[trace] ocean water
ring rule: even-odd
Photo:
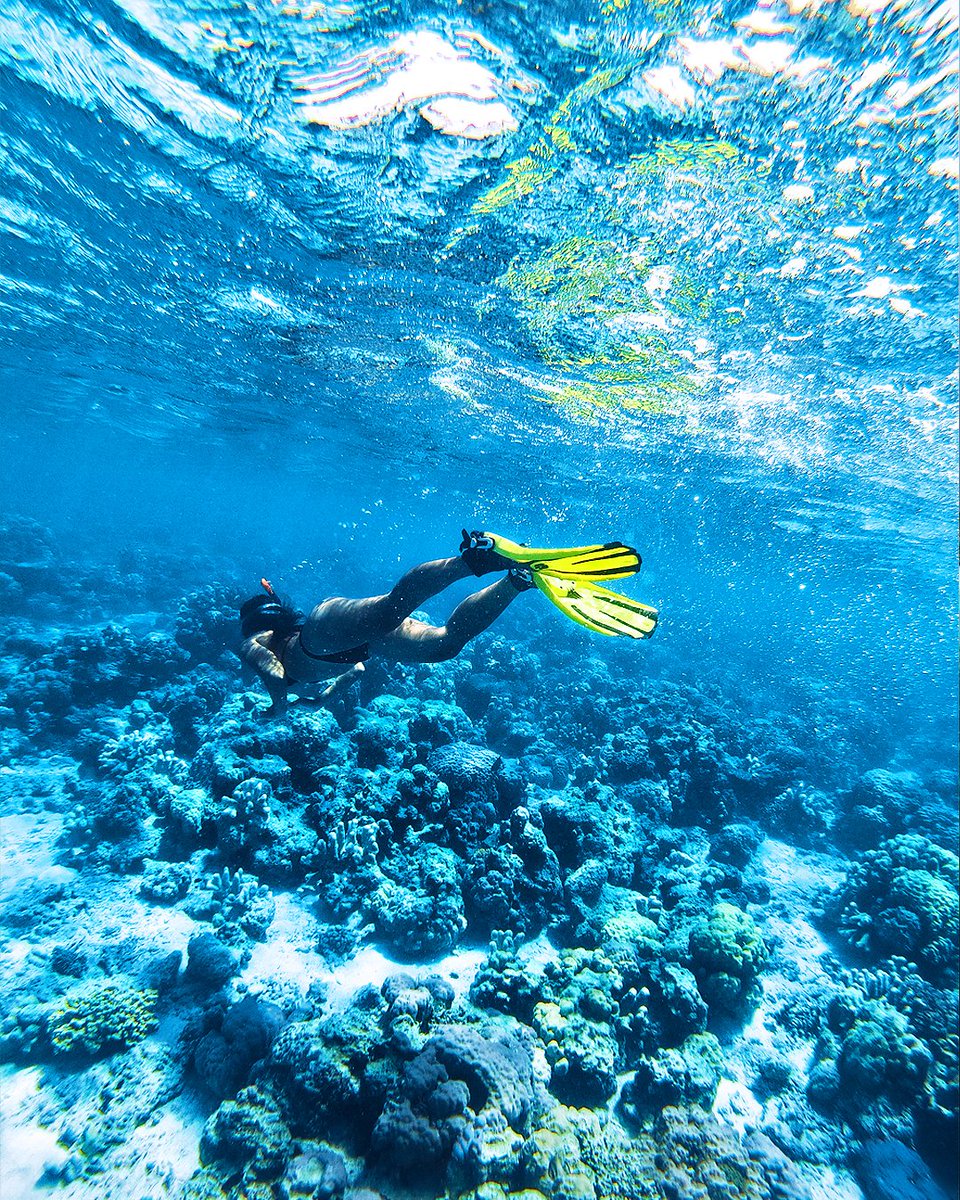
[[[157,0],[31,5],[0,2],[0,604],[6,617],[0,652],[0,1024],[2,1197],[130,1198],[661,1200],[690,1196],[867,1200],[958,1195],[957,440],[957,5],[907,0],[465,2],[437,4]],[[361,680],[320,708],[298,704],[274,718],[255,678],[240,671],[238,607],[264,576],[305,611],[328,595],[379,595],[416,563],[457,554],[463,527],[558,548],[621,538],[643,555],[638,576],[613,585],[659,610],[653,639],[606,638],[570,623],[534,589],[448,663],[401,667],[374,653]],[[423,605],[436,625],[474,588],[465,579]]]

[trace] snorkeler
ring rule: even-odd
[[[500,616],[520,592],[536,587],[574,621],[601,634],[648,638],[656,627],[656,610],[598,585],[597,581],[630,576],[640,568],[638,552],[620,542],[564,549],[531,549],[494,534],[464,531],[459,556],[426,562],[405,573],[388,594],[358,599],[334,597],[322,601],[306,616],[281,601],[268,581],[260,580],[264,591],[244,602],[240,610],[243,639],[239,657],[256,671],[271,699],[270,716],[285,710],[288,691],[296,689],[302,703],[322,704],[356,679],[372,655],[400,663],[435,663],[450,660]],[[462,600],[444,626],[433,626],[411,616],[423,603],[459,580],[505,570],[505,577]],[[316,697],[301,694],[328,680],[332,680]]]

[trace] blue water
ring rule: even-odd
[[[251,595],[263,574],[306,609],[328,594],[377,594],[413,563],[457,552],[461,527],[493,529],[538,546],[620,538],[640,548],[644,569],[628,589],[661,612],[655,639],[628,647],[574,629],[537,594],[522,597],[455,670],[498,670],[500,636],[559,693],[613,674],[617,706],[675,683],[709,698],[732,726],[760,718],[808,731],[802,776],[839,797],[867,770],[909,771],[954,804],[957,754],[957,12],[952,4],[872,1],[702,5],[684,0],[402,4],[97,0],[92,5],[0,3],[0,455],[0,595],[8,620],[4,689],[65,634],[118,623],[170,633],[181,598],[211,583]],[[68,714],[56,732],[21,719],[4,763],[11,776],[85,758]],[[42,581],[23,566],[38,549],[13,546],[13,517],[38,523],[52,552]],[[447,667],[432,683],[380,679],[381,695],[453,694]],[[828,839],[817,846],[842,874],[865,850]],[[223,659],[217,668],[226,691],[258,693]],[[948,1152],[916,1142],[949,1187]],[[500,703],[519,710],[529,701],[506,673]],[[10,1197],[34,1195],[28,1170],[9,1177]],[[126,722],[131,696],[95,719]],[[480,724],[468,740],[505,748]],[[427,606],[436,622],[450,609],[444,597]],[[949,850],[956,818],[936,836]],[[885,1133],[911,1143],[893,1119]]]

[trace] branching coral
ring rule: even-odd
[[[855,969],[842,974],[846,992],[840,995],[860,994],[863,1008],[848,1003],[848,1015],[841,1029],[849,1025],[849,1013],[858,1012],[865,1016],[881,1013],[880,1025],[890,1028],[890,1011],[895,1010],[906,1023],[894,1030],[893,1041],[897,1044],[908,1039],[919,1039],[923,1049],[914,1046],[914,1057],[920,1064],[929,1053],[929,1068],[922,1079],[922,1093],[915,1088],[899,1088],[900,1096],[918,1097],[921,1108],[941,1119],[956,1123],[960,1107],[960,1040],[957,1035],[957,996],[954,990],[938,988],[919,975],[915,965],[896,955],[885,969]],[[837,1003],[832,1010],[834,1026],[842,1019],[843,1006]],[[900,1050],[887,1054],[888,1061],[895,1059]]]
[[[237,785],[229,797],[225,798],[216,818],[217,842],[226,854],[250,849],[262,840],[269,820],[273,795],[271,785],[263,779],[247,779]]]
[[[480,1007],[491,1008],[510,1014],[522,1021],[530,1022],[536,1004],[540,998],[539,982],[527,967],[516,957],[523,940],[511,931],[496,931],[492,933],[487,957],[475,976],[470,992],[471,1000]]]
[[[220,872],[208,878],[207,885],[212,910],[211,921],[223,936],[224,927],[236,926],[252,938],[262,942],[275,915],[276,907],[271,890],[239,869],[232,874],[227,867]]]

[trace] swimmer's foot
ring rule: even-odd
[[[514,565],[512,561],[495,551],[493,538],[481,531],[469,531],[462,529],[463,539],[460,546],[460,555],[474,575],[479,576],[497,571],[507,571]]]
[[[532,572],[528,567],[518,566],[514,566],[509,571],[507,577],[515,589],[519,592],[527,591],[536,587]]]

